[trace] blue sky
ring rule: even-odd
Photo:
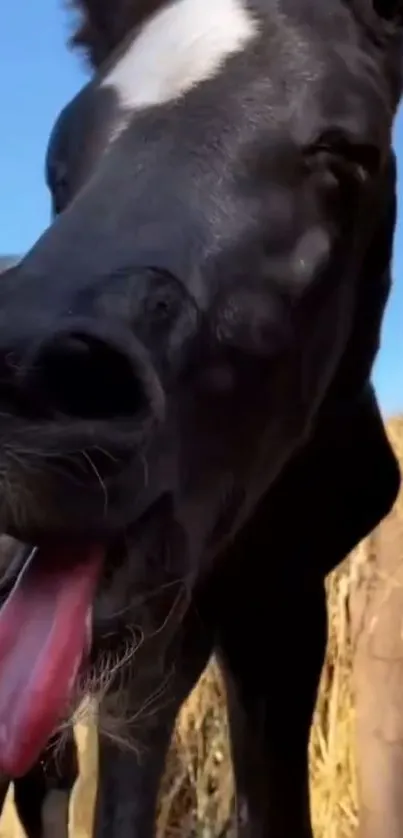
[[[0,253],[23,253],[32,243],[49,222],[49,200],[43,177],[43,159],[49,132],[60,109],[79,88],[85,79],[85,71],[81,60],[67,50],[65,44],[71,21],[63,10],[63,0],[13,0],[4,4],[1,15],[2,42],[0,58]],[[384,413],[388,415],[403,410],[403,212],[399,218],[394,250],[394,288],[388,307],[384,324],[382,345],[375,368],[375,383]],[[399,161],[399,195],[401,200],[403,185],[403,108],[398,115],[395,126],[395,146]]]

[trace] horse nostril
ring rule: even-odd
[[[89,419],[109,419],[115,417],[124,417],[153,412],[153,398],[159,395],[158,380],[151,365],[143,354],[128,354],[121,348],[105,338],[82,331],[72,331],[53,336],[39,347],[31,360],[24,382],[32,394],[40,400],[47,408],[76,418]]]

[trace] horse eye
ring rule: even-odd
[[[356,180],[365,183],[368,178],[376,176],[380,171],[382,163],[382,156],[379,148],[371,143],[361,143],[352,141],[345,133],[331,128],[322,134],[307,150],[307,157],[319,159],[320,158],[327,159],[333,169],[348,172],[354,176]]]

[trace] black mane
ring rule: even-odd
[[[92,68],[97,69],[133,28],[137,26],[161,5],[161,0],[70,0],[69,5],[77,17],[77,25],[70,40],[71,47],[83,50]]]

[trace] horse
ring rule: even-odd
[[[92,70],[91,79],[59,115],[48,143],[46,173],[54,214],[49,228],[0,282],[0,530],[25,545],[14,588],[0,611],[0,769],[11,778],[22,777],[33,767],[59,723],[90,693],[99,704],[99,769],[94,835],[121,838],[153,835],[159,785],[177,712],[215,651],[226,685],[240,838],[312,838],[307,753],[310,727],[326,645],[325,576],[388,514],[397,496],[401,478],[371,382],[390,283],[396,211],[396,170],[391,134],[401,92],[402,0],[236,0],[115,0],[77,0],[74,46],[84,50]]]

